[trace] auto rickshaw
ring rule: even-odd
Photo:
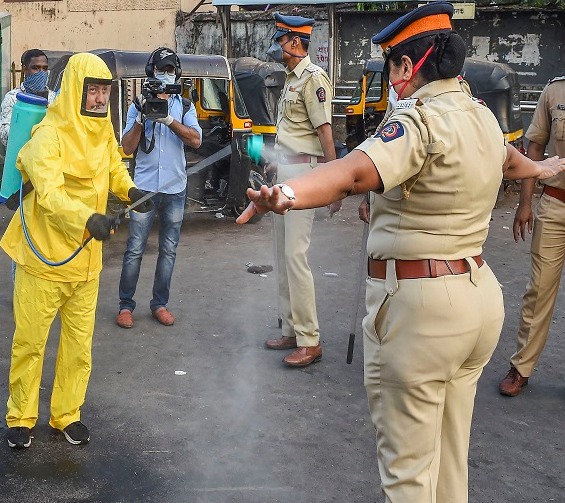
[[[262,61],[252,57],[242,57],[235,59],[231,59],[230,62],[234,76],[242,95],[253,124],[252,131],[254,135],[261,135],[261,142],[264,147],[273,148],[276,134],[276,112],[277,104],[285,82],[286,73],[283,65],[279,63]],[[258,172],[262,172],[261,160],[255,159]]]
[[[473,96],[484,101],[496,117],[506,140],[515,146],[519,150],[524,153],[522,116],[520,106],[520,87],[517,73],[509,66],[501,63],[489,62],[466,58],[461,75],[469,85]],[[368,137],[372,135],[384,117],[388,101],[388,82],[384,80],[383,68],[384,60],[379,58],[367,61],[358,84],[350,101],[345,110],[346,116],[346,144],[349,152]]]
[[[185,146],[187,164],[187,212],[206,212],[221,213],[227,216],[238,216],[247,204],[246,191],[248,187],[258,189],[264,182],[263,175],[257,166],[253,166],[244,148],[246,137],[252,135],[252,122],[228,61],[223,56],[178,54],[182,69],[181,81],[183,97],[191,99],[195,106],[199,123],[203,132],[202,146],[197,149]],[[112,123],[119,144],[122,136],[129,106],[141,92],[143,82],[146,78],[145,67],[151,53],[145,52],[101,49],[90,51],[105,61],[112,74],[113,81],[110,106]],[[53,90],[59,89],[64,69],[71,54],[61,58],[51,70],[48,85]],[[122,150],[122,156],[133,174],[135,167],[134,157],[124,155]],[[120,201],[111,197],[108,202],[112,209],[119,209]]]

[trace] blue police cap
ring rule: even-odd
[[[401,43],[435,33],[452,30],[451,20],[454,10],[453,5],[449,2],[440,0],[422,6],[401,17],[372,37],[372,42],[376,44],[380,44],[385,52],[389,52],[392,48]]]
[[[300,34],[301,37],[309,39],[312,32],[313,26],[316,20],[300,16],[285,16],[278,13],[274,13],[277,31],[272,38],[275,40],[288,33],[292,32]]]

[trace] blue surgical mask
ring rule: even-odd
[[[48,78],[48,71],[41,71],[31,74],[25,75],[23,85],[26,91],[31,92],[38,92],[45,91]]]
[[[173,74],[168,74],[170,73],[155,70],[155,78],[159,79],[164,85],[168,85],[175,84],[176,80],[176,76],[173,72]]]

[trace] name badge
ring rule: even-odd
[[[417,100],[416,98],[410,98],[412,99],[407,99],[399,100],[395,108],[398,109],[411,109],[415,107]]]

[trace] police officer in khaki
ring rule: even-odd
[[[286,69],[285,85],[277,106],[277,134],[275,144],[278,159],[277,176],[278,183],[311,171],[313,167],[336,158],[331,125],[332,113],[332,86],[325,71],[312,63],[307,51],[315,20],[298,16],[285,16],[275,13],[276,29],[272,44],[267,53],[272,59],[285,65]],[[315,210],[293,212],[284,216],[275,216],[275,227],[278,273],[279,304],[282,321],[282,338],[267,340],[265,344],[268,349],[296,349],[282,360],[285,364],[292,367],[303,367],[320,360],[322,356],[322,350],[319,340],[319,328],[316,309],[314,282],[307,258]],[[330,215],[341,207],[341,201],[330,206]]]
[[[238,220],[239,224],[270,209],[280,214],[298,213],[298,209],[318,207],[352,194],[371,192],[368,273],[366,299],[368,313],[364,320],[364,360],[365,382],[371,414],[376,431],[378,461],[382,487],[387,503],[465,503],[468,499],[467,457],[474,400],[478,380],[498,341],[504,315],[502,292],[493,273],[481,255],[491,215],[503,174],[510,179],[553,176],[564,168],[564,162],[556,159],[534,163],[505,142],[497,121],[489,109],[463,91],[457,79],[467,52],[462,38],[451,30],[452,4],[438,0],[406,14],[373,38],[384,50],[386,72],[400,100],[384,127],[343,159],[324,164],[284,185],[247,192],[252,202]]]
[[[499,386],[500,394],[515,397],[527,383],[546,343],[562,274],[565,257],[565,174],[560,174],[544,181],[543,193],[535,210],[535,219],[532,210],[532,200],[535,184],[533,179],[523,180],[521,188],[520,201],[515,216],[513,229],[515,241],[526,238],[526,227],[529,233],[533,232],[531,244],[531,268],[530,279],[523,298],[520,325],[517,340],[517,349],[510,359],[511,368]],[[547,146],[549,155],[565,156],[565,77],[558,77],[551,80],[542,92],[531,123],[526,134],[529,143],[526,155],[534,160],[542,160]]]

